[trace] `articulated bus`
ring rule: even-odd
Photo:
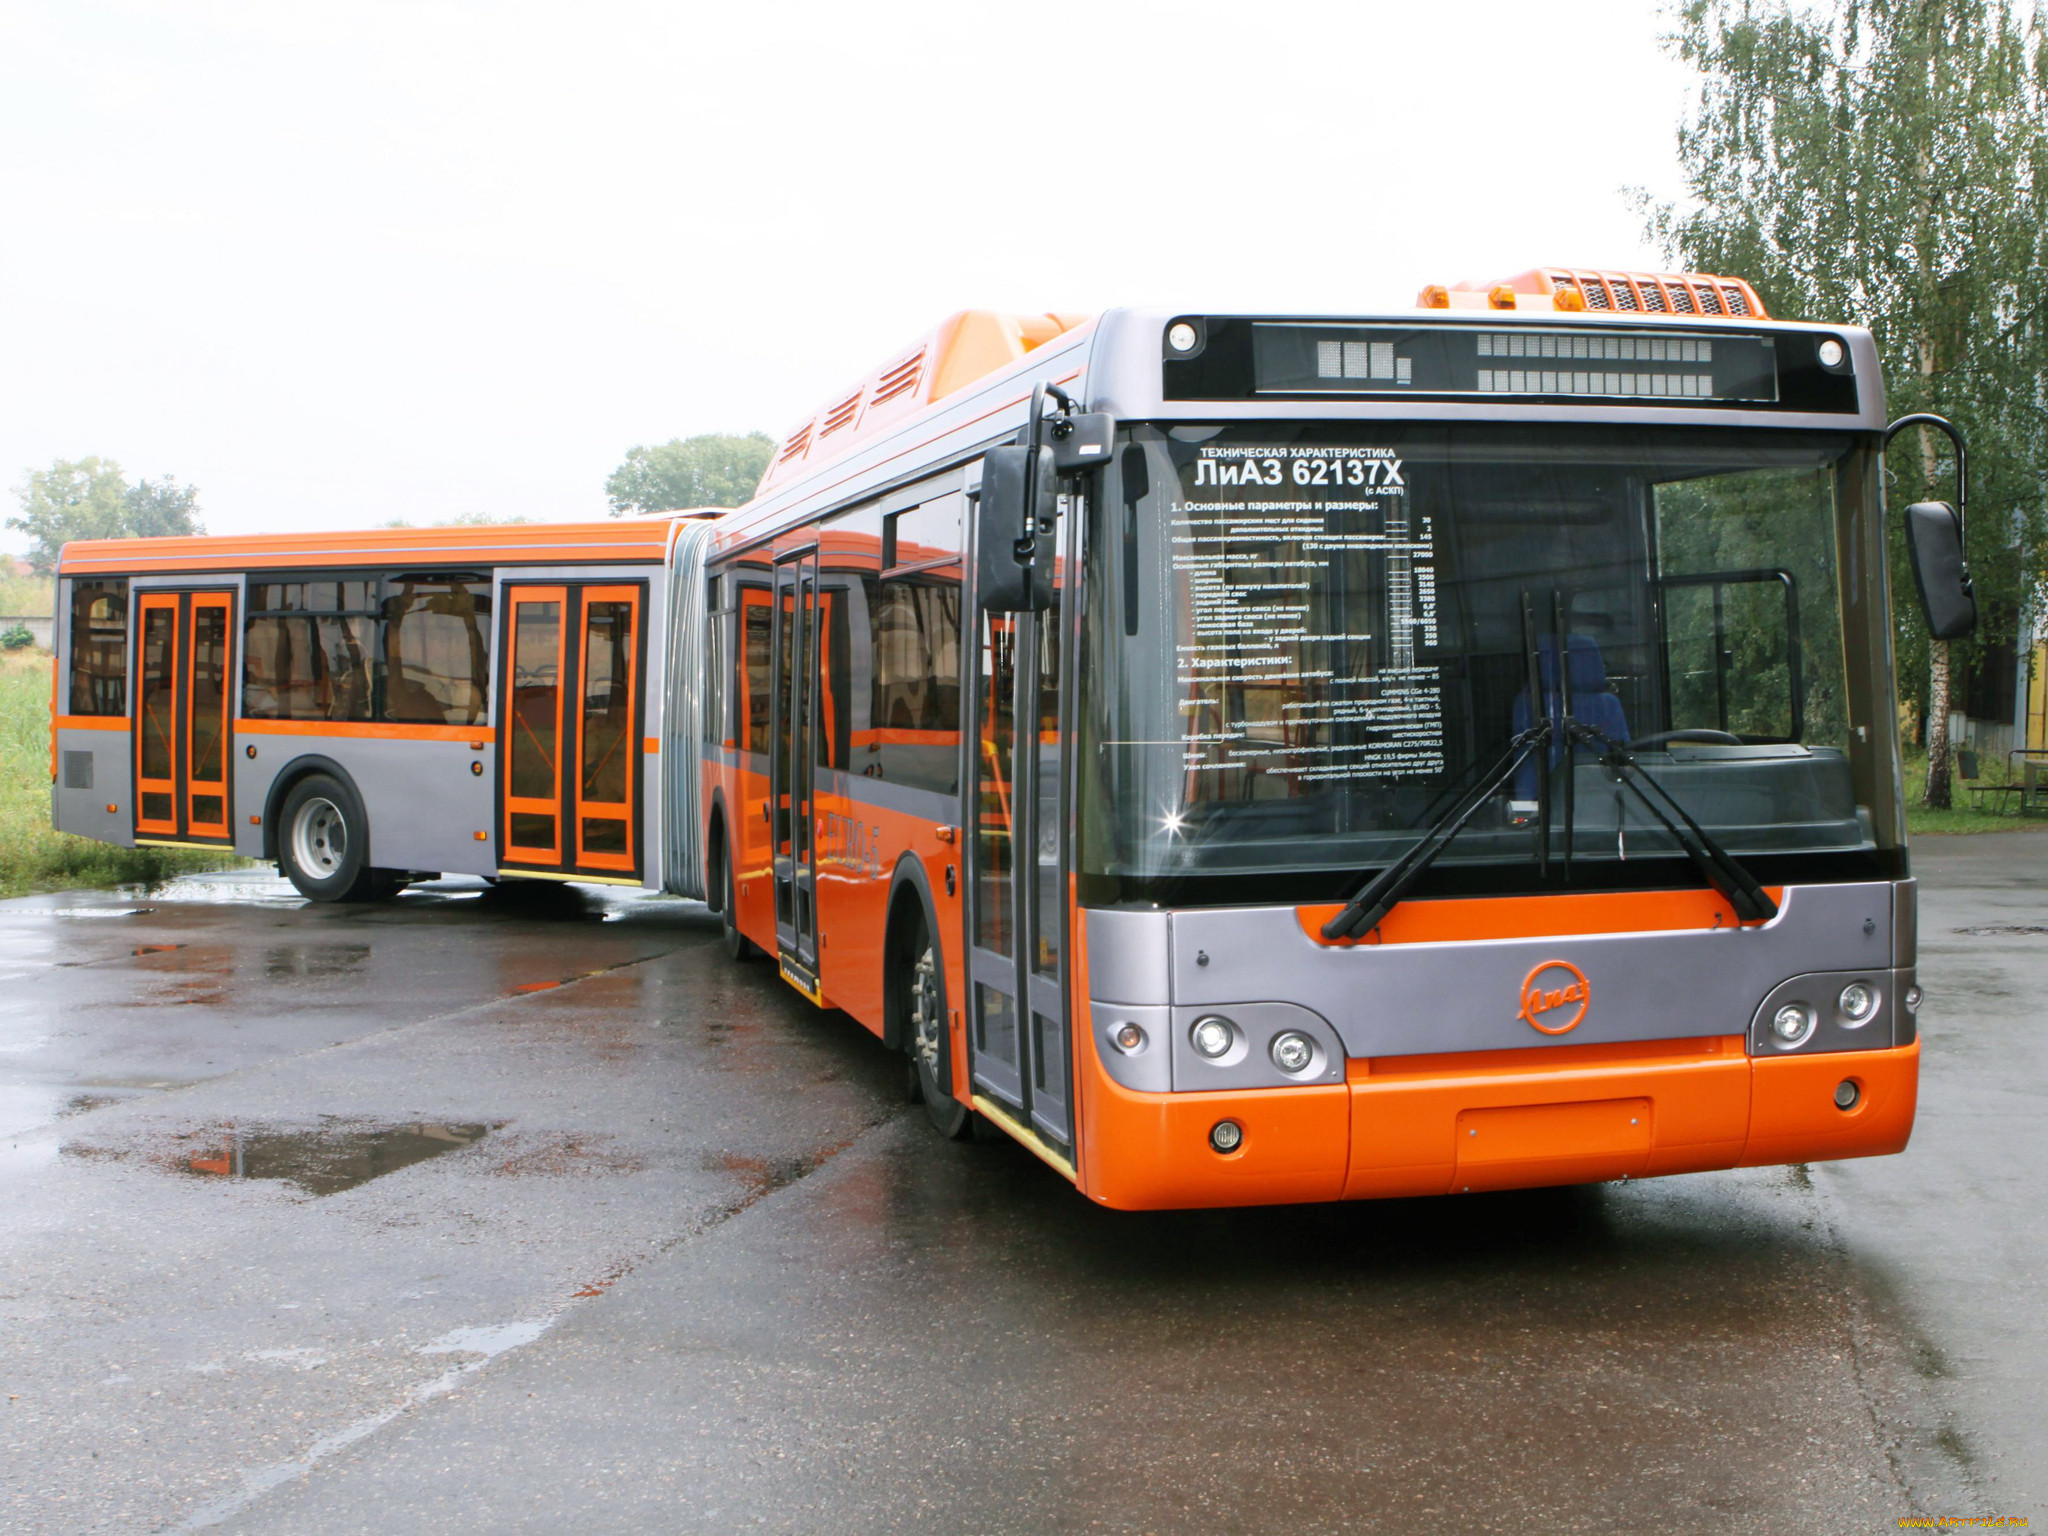
[[[942,1134],[997,1127],[1100,1203],[1126,1210],[1446,1194],[1891,1153],[1907,1144],[1917,1089],[1914,885],[1907,870],[1881,468],[1888,431],[1874,345],[1860,329],[1774,321],[1739,279],[1540,268],[1500,284],[1424,290],[1418,309],[1335,317],[1118,309],[1098,316],[959,314],[836,397],[781,441],[754,500],[734,512],[561,527],[75,544],[63,557],[54,800],[59,826],[118,842],[212,843],[275,861],[313,899],[381,897],[427,872],[616,882],[705,899],[735,959],[762,952],[812,1004],[842,1010],[907,1057],[906,1080]],[[1916,504],[1903,524],[1933,631],[1967,632],[1959,440],[1957,506]]]

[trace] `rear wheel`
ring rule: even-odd
[[[934,1126],[948,1138],[961,1139],[972,1134],[972,1112],[953,1096],[950,1035],[944,1002],[943,974],[939,951],[921,914],[912,919],[898,958],[897,1003],[902,1010],[901,1035],[910,1059],[909,1069],[914,1096],[921,1099]]]
[[[347,785],[327,774],[311,774],[294,785],[284,800],[278,844],[279,866],[302,895],[315,902],[372,901],[390,897],[405,883],[403,872],[369,867],[364,860],[367,849],[366,819],[359,800]]]

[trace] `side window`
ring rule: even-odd
[[[872,667],[870,730],[855,770],[867,775],[949,794],[957,791],[960,718],[960,644],[961,588],[958,567],[945,571],[874,581],[868,594]]]
[[[772,624],[771,598],[766,586],[744,582],[740,587],[740,612],[742,635],[736,679],[741,713],[742,751],[765,754],[771,750],[769,737],[772,701],[770,671]]]
[[[847,764],[850,729],[852,656],[849,641],[850,594],[842,580],[834,580],[819,591],[820,660],[821,684],[818,691],[819,713],[815,752],[817,767],[844,768]]]
[[[125,716],[128,636],[128,583],[126,579],[72,580],[71,584],[68,714],[84,716]]]
[[[395,722],[471,725],[482,723],[487,717],[491,584],[482,577],[406,575],[387,581],[382,606],[385,656],[383,718]]]
[[[702,740],[707,747],[730,747],[725,703],[727,670],[729,666],[731,610],[720,606],[723,592],[722,578],[713,575],[709,580],[706,604],[708,623]]]
[[[315,576],[249,583],[242,712],[248,718],[329,721],[372,720],[374,668],[377,661],[379,616],[372,606],[375,578]]]

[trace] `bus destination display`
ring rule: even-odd
[[[1780,394],[1774,338],[1758,335],[1551,327],[1506,329],[1452,327],[1400,328],[1363,325],[1259,322],[1251,328],[1255,393],[1284,395],[1533,397],[1616,400],[1633,404],[1678,403],[1777,404]]]

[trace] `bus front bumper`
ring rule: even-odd
[[[1102,1204],[1122,1209],[1213,1207],[1447,1194],[1594,1182],[1895,1153],[1907,1145],[1916,1109],[1919,1045],[1763,1059],[1747,1056],[1742,1035],[1686,1041],[1349,1061],[1344,1083],[1217,1092],[1143,1093],[1120,1086],[1092,1061],[1084,1098],[1080,1177],[1083,1189]],[[1211,1134],[1226,1119],[1242,1131],[1234,1150],[1217,1152]]]

